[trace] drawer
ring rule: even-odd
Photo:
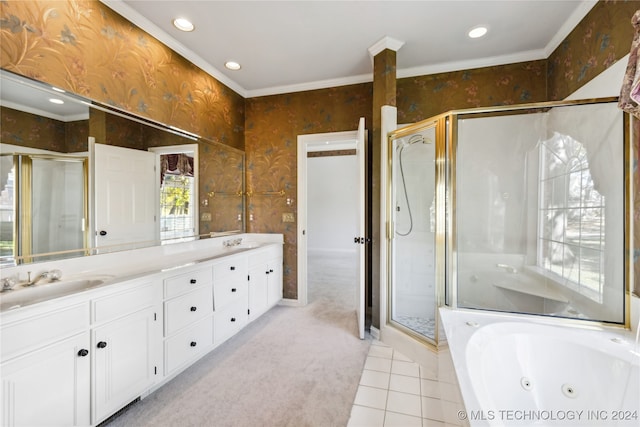
[[[164,295],[166,299],[182,294],[191,290],[195,287],[212,283],[212,271],[211,267],[195,270],[190,272],[170,277],[164,279]]]
[[[247,324],[248,320],[247,308],[246,304],[236,303],[220,311],[214,312],[214,341],[217,345],[234,335]]]
[[[251,252],[249,255],[249,267],[254,267],[261,264],[265,263],[274,259],[282,257],[282,245],[270,245],[258,251]]]
[[[165,375],[171,374],[174,370],[184,365],[189,361],[209,350],[212,344],[213,331],[212,318],[213,317],[209,316],[195,323],[190,327],[175,335],[165,341]]]
[[[216,311],[224,308],[235,301],[243,301],[246,306],[248,303],[248,280],[246,275],[240,278],[223,278],[215,282],[213,287],[214,291],[214,310]]]
[[[10,358],[52,343],[64,338],[89,330],[89,302],[62,308],[58,310],[31,317],[2,325],[0,329],[1,357],[2,362]]]
[[[190,324],[211,314],[213,310],[213,298],[211,286],[203,286],[181,296],[165,302],[165,336],[168,336]]]
[[[213,267],[213,273],[214,283],[224,278],[225,279],[231,278],[231,279],[243,277],[246,279],[248,272],[248,264],[247,257],[243,255],[244,256],[236,256],[227,258],[217,263]]]
[[[134,312],[144,308],[158,304],[161,300],[161,292],[159,284],[155,282],[145,282],[147,283],[136,284],[132,289],[102,298],[96,299],[91,301],[92,307],[92,323],[98,323],[118,318]]]

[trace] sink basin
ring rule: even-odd
[[[90,279],[64,280],[63,281],[38,284],[28,287],[18,285],[12,290],[0,293],[0,311],[18,308],[32,304],[94,288],[103,284],[105,280],[98,278]]]

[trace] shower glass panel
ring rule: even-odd
[[[44,261],[78,256],[78,248],[87,248],[88,192],[88,182],[87,159],[83,157],[31,154],[7,154],[1,156],[2,186],[0,194],[0,225],[2,226],[0,244],[2,263],[9,265],[20,264],[24,262]]]
[[[86,216],[84,159],[73,160],[36,157],[32,159],[32,252],[40,254],[70,250],[84,247],[84,234]],[[44,260],[49,258],[43,257],[38,260]]]
[[[390,317],[393,322],[429,340],[435,340],[436,295],[435,270],[435,207],[436,203],[435,190],[435,127],[429,127],[418,132],[390,141],[390,160],[391,186],[390,197],[392,208],[390,213],[392,228],[390,242],[390,279],[391,283],[390,302]]]
[[[625,174],[629,157],[626,147],[624,115],[614,102],[583,105],[566,105],[496,114],[461,114],[457,116],[457,140],[453,143],[455,203],[453,221],[458,307],[484,309],[621,323],[625,323],[625,211]]]

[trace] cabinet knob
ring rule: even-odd
[[[191,308],[190,306],[190,311],[193,312],[195,312],[197,309],[197,307],[193,306]]]
[[[196,347],[197,343],[195,341],[191,341],[193,342],[190,342],[190,346],[192,347]]]
[[[236,320],[235,316],[234,318],[233,316],[230,320],[231,322],[235,322]]]
[[[80,351],[79,349],[78,356],[83,357],[87,356],[89,352],[87,349],[81,349]]]
[[[235,270],[235,266],[230,266],[230,270],[234,271]]]
[[[237,290],[237,288],[233,288],[232,287],[231,292],[236,292]]]
[[[268,269],[265,273],[268,275],[269,273]]]
[[[273,273],[273,269],[270,269],[269,272],[272,273]]]
[[[195,279],[190,279],[190,283],[192,284],[196,284],[197,282],[197,280]]]
[[[103,341],[101,341],[97,343],[97,347],[101,349],[107,347],[107,343]]]
[[[100,232],[99,230],[99,235],[101,236],[105,236],[107,235],[107,231],[103,230],[101,230]]]

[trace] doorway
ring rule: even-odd
[[[322,286],[322,297],[334,299],[349,310],[356,310],[360,338],[364,338],[364,308],[365,304],[364,275],[364,203],[366,187],[364,183],[364,150],[365,140],[364,119],[361,119],[358,131],[305,135],[298,135],[298,304],[305,305],[319,296],[312,291],[312,285]]]

